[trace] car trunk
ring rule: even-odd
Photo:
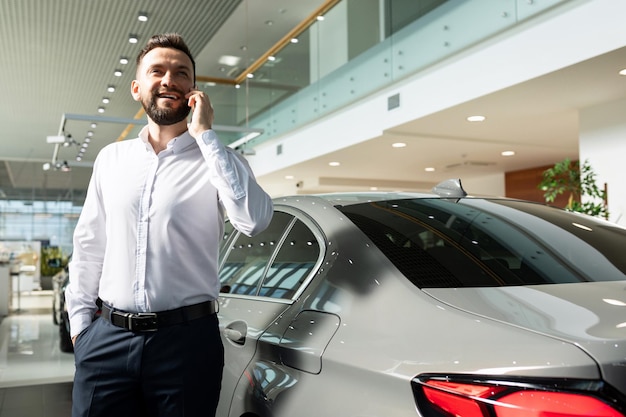
[[[465,311],[574,344],[587,353],[597,363],[606,382],[626,394],[626,281],[614,281],[526,286],[445,289],[435,288],[423,289],[426,293],[446,304]]]

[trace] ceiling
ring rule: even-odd
[[[323,4],[322,0],[293,1],[287,0],[180,0],[173,2],[147,0],[109,0],[105,2],[78,0],[0,0],[0,33],[4,47],[0,59],[0,84],[4,98],[0,104],[0,198],[61,200],[70,199],[78,204],[82,204],[94,157],[100,148],[124,135],[128,120],[137,116],[141,108],[130,96],[129,87],[134,75],[134,59],[144,42],[153,34],[169,31],[182,33],[196,58],[198,76],[226,78],[217,59],[223,55],[240,55],[244,44],[250,61],[260,56],[300,22]],[[381,137],[260,177],[260,182],[271,189],[284,182],[285,175],[316,180],[308,181],[304,191],[315,192],[371,187],[398,189],[433,182],[435,176],[415,167],[435,166],[441,178],[512,171],[551,164],[565,157],[576,158],[578,153],[578,109],[626,97],[626,78],[615,73],[626,66],[626,50],[618,50],[590,60],[388,130]],[[80,162],[75,160],[79,145],[59,148],[58,161],[68,160],[72,170],[44,170],[43,165],[52,159],[54,145],[46,143],[46,137],[60,134],[62,114],[118,118],[120,123],[99,123],[95,129],[90,128],[88,120],[73,120],[65,124],[65,134],[76,134],[75,141],[82,143],[86,130],[94,131],[89,147]],[[408,138],[429,153],[391,149],[390,144]],[[479,110],[494,122],[467,126],[464,117]],[[516,157],[504,158],[499,155],[507,145],[515,146]],[[350,161],[338,167],[328,167],[328,160]],[[128,43],[130,33],[140,36],[137,44]],[[140,11],[148,14],[148,22],[138,21]],[[377,156],[377,169],[368,164],[373,155]],[[125,65],[118,63],[121,56],[129,57],[130,63]],[[108,85],[116,85],[115,93],[105,91]],[[214,102],[218,122],[220,103]],[[124,72],[119,78],[113,74],[117,68]],[[105,112],[99,115],[97,108],[105,107]],[[107,105],[102,102],[105,96],[111,100]]]

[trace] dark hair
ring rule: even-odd
[[[138,55],[136,61],[137,69],[139,67],[144,56],[153,49],[160,48],[170,48],[178,50],[186,54],[192,62],[194,79],[195,81],[196,67],[195,61],[188,47],[180,34],[174,33],[166,33],[152,36]]]

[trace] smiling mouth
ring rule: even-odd
[[[179,98],[177,95],[171,94],[158,94],[157,96],[158,98],[162,98],[174,100],[179,100]]]

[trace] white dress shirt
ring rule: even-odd
[[[70,280],[66,293],[72,336],[77,335],[91,323],[95,310],[95,300],[99,297],[110,306],[130,312],[156,312],[216,299],[219,294],[219,281],[217,276],[218,246],[223,234],[224,208],[233,226],[247,235],[253,235],[267,227],[271,219],[273,208],[271,199],[256,182],[248,164],[238,153],[224,146],[212,129],[204,132],[198,141],[187,132],[169,142],[166,149],[156,154],[148,141],[148,130],[145,126],[138,138],[109,144],[97,155],[84,205],[74,233],[73,252],[69,270]]]

